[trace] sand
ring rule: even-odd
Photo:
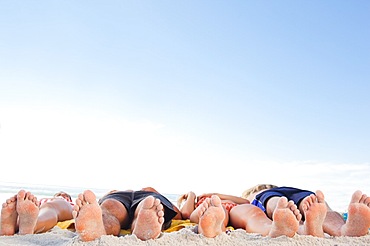
[[[187,245],[191,246],[200,245],[214,245],[225,246],[248,245],[296,245],[294,246],[305,245],[309,246],[316,245],[330,245],[334,246],[347,245],[370,245],[370,235],[359,237],[333,237],[327,236],[324,238],[318,238],[310,236],[306,236],[296,235],[292,238],[285,237],[273,238],[263,237],[257,234],[251,234],[239,229],[231,231],[229,235],[223,234],[215,238],[206,238],[193,232],[191,227],[184,228],[178,231],[167,233],[163,233],[159,238],[154,240],[142,241],[138,239],[133,235],[127,235],[119,237],[111,236],[102,236],[101,238],[91,242],[84,242],[80,241],[75,232],[64,229],[55,226],[52,230],[46,233],[31,235],[0,236],[0,246],[5,245],[25,245],[29,246],[38,245],[53,245],[57,246],[72,245],[82,246],[103,245],[128,245],[132,246],[137,245]]]

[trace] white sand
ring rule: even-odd
[[[104,236],[97,240],[90,242],[81,242],[77,237],[76,233],[56,227],[49,232],[35,235],[13,236],[4,236],[0,237],[0,246],[5,245],[25,245],[29,246],[38,245],[54,245],[58,246],[73,245],[83,246],[102,245],[111,245],[115,246],[122,245],[154,245],[187,245],[191,246],[200,245],[214,245],[225,246],[248,245],[296,245],[294,246],[305,245],[309,246],[318,245],[330,245],[334,246],[349,245],[370,245],[370,235],[359,237],[335,237],[317,238],[310,236],[303,236],[297,235],[293,238],[281,237],[272,239],[267,237],[263,237],[257,234],[248,234],[244,231],[239,229],[231,232],[229,235],[223,234],[214,239],[206,238],[193,232],[190,228],[184,228],[177,232],[163,233],[161,237],[155,240],[141,241],[133,235],[128,235],[120,237],[110,236]]]

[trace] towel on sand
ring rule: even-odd
[[[178,231],[183,228],[188,227],[194,226],[197,224],[195,223],[190,222],[190,220],[172,220],[171,226],[163,232],[171,232]],[[63,229],[74,230],[74,219],[70,219],[72,220],[67,220],[62,222],[58,222],[57,225],[59,228]],[[131,230],[121,230],[120,235],[120,236],[130,234],[131,232]]]

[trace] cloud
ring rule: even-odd
[[[3,182],[21,182],[51,185],[66,185],[86,188],[91,187],[113,189],[138,189],[144,186],[152,186],[163,192],[179,194],[192,190],[197,193],[216,192],[239,195],[246,189],[259,183],[269,183],[280,185],[293,186],[314,191],[318,189],[323,190],[330,205],[341,210],[345,209],[354,190],[359,189],[369,193],[370,163],[336,163],[317,161],[302,161],[284,162],[273,160],[258,160],[242,155],[237,155],[226,145],[214,145],[196,137],[171,131],[164,123],[147,120],[135,121],[116,116],[97,112],[89,113],[80,110],[22,107],[1,107],[0,112],[0,163],[14,169],[3,176]]]

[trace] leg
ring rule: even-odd
[[[190,215],[191,215],[195,208],[195,204],[196,196],[194,192],[188,192],[190,193],[186,194],[185,199],[186,199],[184,204],[182,206],[180,210],[182,217],[182,219],[190,219]]]
[[[323,224],[323,228],[324,232],[332,236],[341,236],[341,229],[344,224],[345,226],[345,222],[342,216],[337,212],[332,210],[327,203],[327,212],[326,217]]]
[[[299,221],[301,220],[302,216],[299,211],[299,210],[293,201],[288,201],[285,197],[281,197],[278,201],[277,206],[273,214],[273,221],[271,229],[269,235],[271,237],[277,237],[283,235],[285,235],[289,237],[293,237],[299,228]]]
[[[274,197],[269,198],[266,203],[266,211],[267,217],[271,219],[273,218],[273,214],[275,210],[277,207],[278,201],[279,201],[281,197],[277,196],[272,196]]]
[[[230,224],[235,228],[241,228],[245,230],[250,233],[259,233],[264,236],[276,237],[284,235],[289,237],[293,237],[298,230],[301,215],[298,209],[292,201],[288,202],[285,197],[281,197],[278,201],[277,206],[273,215],[273,220],[269,219],[263,211],[259,208],[251,204],[247,204],[239,205],[233,208],[230,212]]]
[[[125,206],[120,202],[115,199],[106,199],[100,206],[102,210],[102,214],[104,227],[107,235],[112,235],[117,236],[120,234],[121,228],[127,229],[130,225],[129,216],[128,212]]]
[[[370,226],[370,197],[367,196],[360,191],[356,191],[352,196],[352,198],[348,208],[348,218],[345,225],[342,226],[341,231],[341,236],[363,236],[367,234]]]
[[[367,234],[370,226],[370,197],[367,196],[360,191],[356,191],[352,196],[348,209],[348,216],[347,223],[338,212],[334,211],[328,206],[328,211],[324,223],[323,227],[325,232],[332,236],[362,236]]]
[[[135,211],[135,215],[132,224],[132,234],[136,235],[139,239],[144,240],[155,239],[160,235],[164,221],[164,215],[163,206],[159,199],[155,198],[152,196],[148,196],[143,200],[139,203]]]
[[[304,214],[305,220],[303,224],[299,229],[298,233],[304,235],[310,235],[318,237],[324,237],[323,224],[326,216],[327,210],[327,206],[324,199],[324,194],[318,190],[315,195],[311,194],[311,195],[304,198],[300,203],[300,209]]]
[[[196,215],[198,222],[198,232],[206,237],[213,238],[226,231],[226,227],[228,222],[226,219],[227,212],[222,205],[219,196],[214,195],[210,198],[206,198],[204,202],[200,205],[197,208],[192,215]]]
[[[58,222],[68,220],[73,218],[72,213],[72,208],[71,204],[66,201],[66,200],[58,198],[56,198],[51,201],[45,203],[40,206],[40,208],[36,226],[34,232],[36,233],[40,233],[45,232],[49,230],[55,226]]]
[[[86,190],[83,194],[79,194],[78,198],[76,200],[76,204],[72,212],[75,219],[75,225],[76,231],[82,241],[92,241],[106,234],[103,221],[102,214],[102,210],[97,202],[95,194],[91,190]]]
[[[17,227],[17,222],[18,214],[16,210],[16,205],[17,197],[15,194],[14,196],[6,200],[6,202],[2,204],[1,217],[1,227],[0,234],[1,236],[6,235],[14,235],[16,232],[18,228]]]
[[[23,190],[22,190],[18,192],[17,196],[17,200],[16,209],[18,214],[19,224],[19,234],[22,235],[29,234],[33,234],[36,224],[39,211],[38,202],[35,196],[29,192],[27,192]]]

